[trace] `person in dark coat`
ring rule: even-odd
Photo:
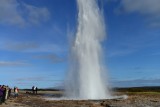
[[[11,95],[11,93],[12,89],[10,88],[9,87],[8,97],[12,96]]]
[[[32,89],[33,94],[35,94],[35,86],[33,86]]]
[[[36,86],[35,90],[37,95],[38,88]]]
[[[3,94],[2,98],[2,102],[5,102],[6,93],[6,89],[4,85],[2,87]]]
[[[0,84],[0,104],[2,104],[3,100],[2,102],[3,94],[3,90]]]

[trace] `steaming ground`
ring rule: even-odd
[[[122,95],[116,96],[116,95],[109,98],[101,99],[88,99],[74,98],[60,97],[59,98],[57,97],[49,96],[47,95],[43,98],[46,100],[58,100],[56,101],[61,100],[76,100],[74,101],[79,100],[88,100],[92,101],[103,100],[110,100],[108,99],[112,100],[115,99],[119,100],[123,100],[124,98],[124,100],[128,98],[128,96],[126,95]]]

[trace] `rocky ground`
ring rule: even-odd
[[[27,94],[26,95],[23,91],[19,96],[18,98],[14,98],[12,97],[6,101],[6,102],[1,105],[0,106],[1,107],[160,107],[160,93],[156,92],[143,92],[121,93],[122,94],[127,94],[128,96],[128,98],[126,99],[121,99],[103,100],[46,100],[45,97],[46,94],[52,96],[52,95],[56,95],[57,97],[58,93],[56,92],[42,92],[37,95]]]

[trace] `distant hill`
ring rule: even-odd
[[[134,87],[120,88],[115,88],[111,89],[114,91],[125,92],[160,92],[160,86],[145,86],[143,87]],[[37,90],[40,91],[64,91],[64,89],[52,88],[42,88],[44,89],[41,88]],[[30,89],[22,89],[20,90],[29,91],[33,91]]]
[[[115,88],[112,90],[123,92],[160,92],[160,86],[146,86],[142,87],[136,87],[122,88]]]

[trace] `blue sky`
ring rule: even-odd
[[[76,0],[11,0],[0,0],[0,72],[1,76],[0,80],[0,84],[6,84],[12,86],[17,86],[21,88],[29,88],[35,85],[42,88],[51,87],[56,87],[62,85],[65,77],[68,65],[68,59],[70,43],[76,31],[77,21],[77,11]],[[160,84],[160,35],[160,0],[101,0],[99,3],[104,13],[107,35],[106,33],[106,38],[102,45],[104,49],[104,57],[105,63],[110,80],[110,84],[117,87],[140,86],[159,86]]]

